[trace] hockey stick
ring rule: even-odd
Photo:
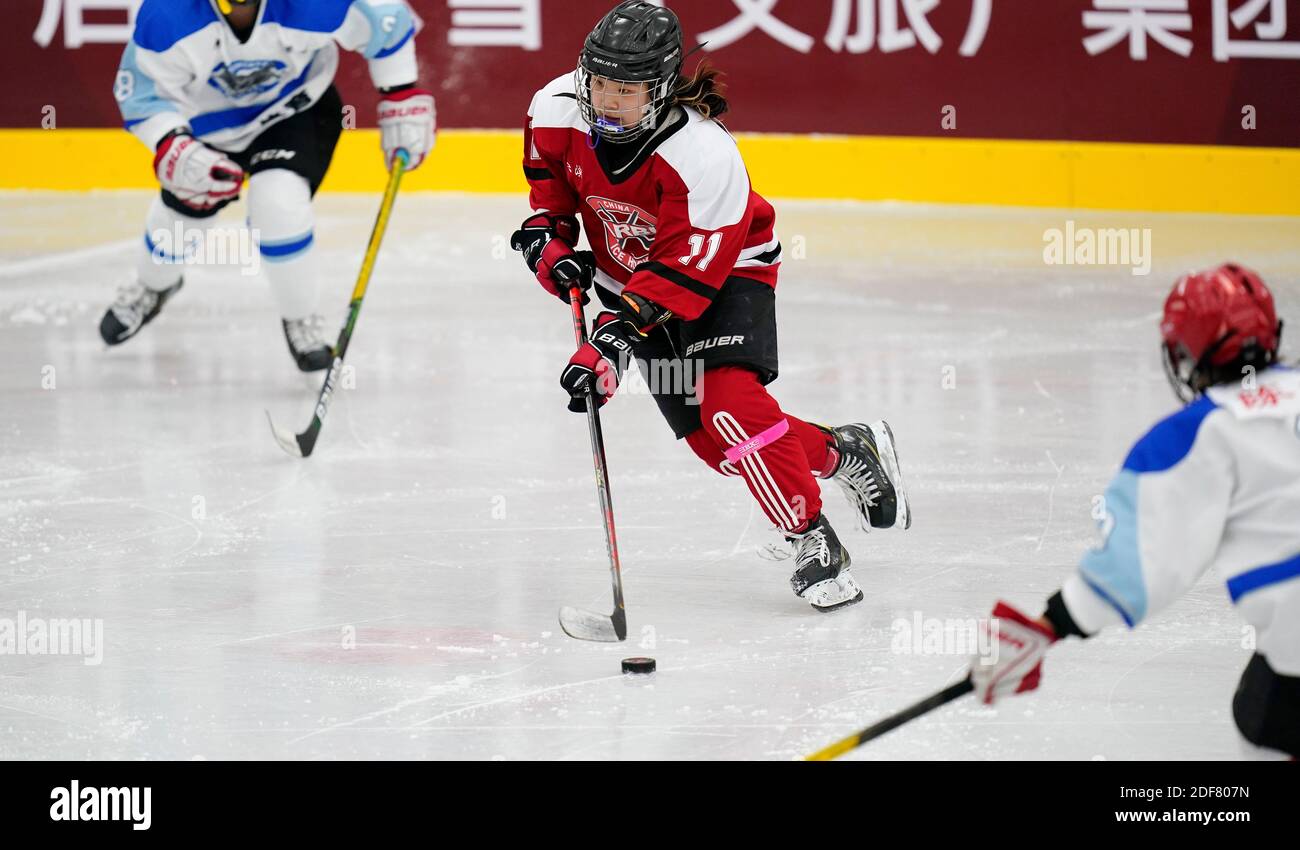
[[[357,282],[352,293],[349,313],[333,351],[334,358],[319,396],[312,422],[304,432],[297,434],[277,426],[268,409],[267,415],[274,437],[284,451],[296,457],[306,458],[312,455],[336,388],[343,364],[391,215],[402,178],[409,162],[409,153],[400,149],[396,156],[378,216],[373,229]]]
[[[627,625],[608,471],[595,387],[594,383],[586,397],[587,415],[595,467],[597,488],[601,504],[613,588],[614,610],[610,616],[564,606],[558,616],[563,631],[574,639],[601,642],[618,642],[627,639]],[[579,348],[588,342],[580,287],[571,287],[569,295],[576,338]]]
[[[807,757],[806,761],[827,761],[832,760],[923,715],[973,691],[975,687],[969,677],[929,697],[898,713],[852,735]]]

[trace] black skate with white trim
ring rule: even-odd
[[[320,316],[310,316],[304,319],[294,320],[281,320],[286,340],[297,365],[302,372],[309,373],[323,371],[330,368],[334,359],[333,349],[325,339],[322,332],[323,320]]]
[[[890,426],[883,420],[870,425],[853,424],[827,430],[834,440],[839,459],[829,477],[839,484],[849,501],[857,509],[861,530],[897,528],[906,529],[911,527],[912,515]]]
[[[807,600],[817,611],[828,612],[862,601],[864,594],[849,571],[852,559],[825,518],[821,516],[802,533],[785,535],[792,548],[796,569],[791,579],[791,587],[797,595]]]
[[[100,328],[101,337],[108,346],[116,346],[132,338],[159,314],[166,302],[182,288],[184,283],[183,279],[167,289],[158,291],[147,288],[138,281],[130,285],[121,287],[114,302],[106,312],[101,321]]]

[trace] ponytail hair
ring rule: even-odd
[[[706,118],[717,119],[729,111],[730,106],[725,96],[725,86],[720,80],[721,72],[711,67],[706,59],[699,64],[692,75],[688,77],[684,76],[678,82],[674,92],[674,103],[686,107],[694,108]]]

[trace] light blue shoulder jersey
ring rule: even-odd
[[[1135,445],[1106,493],[1101,547],[1090,551],[1063,587],[1063,598],[1075,622],[1088,634],[1121,622],[1132,627],[1173,603],[1213,565],[1226,583],[1229,596],[1247,622],[1257,628],[1258,649],[1278,672],[1300,676],[1300,372],[1276,367],[1240,384],[1214,388],[1204,397],[1158,424]]]
[[[263,0],[254,30],[247,43],[240,42],[218,11],[215,0],[144,0],[117,76],[115,91],[126,127],[152,149],[170,131],[187,125],[201,139],[226,151],[241,152],[268,127],[315,104],[332,83],[338,66],[338,47],[362,53],[368,60],[375,87],[392,87],[416,82],[418,71],[413,40],[420,23],[405,0]]]

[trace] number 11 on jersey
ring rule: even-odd
[[[690,237],[692,251],[690,255],[680,258],[681,265],[690,267],[699,256],[704,255],[696,267],[701,272],[707,271],[709,265],[717,255],[720,249],[724,233],[719,232],[708,235],[707,242],[708,248],[705,254],[706,237],[701,234],[695,234]]]

